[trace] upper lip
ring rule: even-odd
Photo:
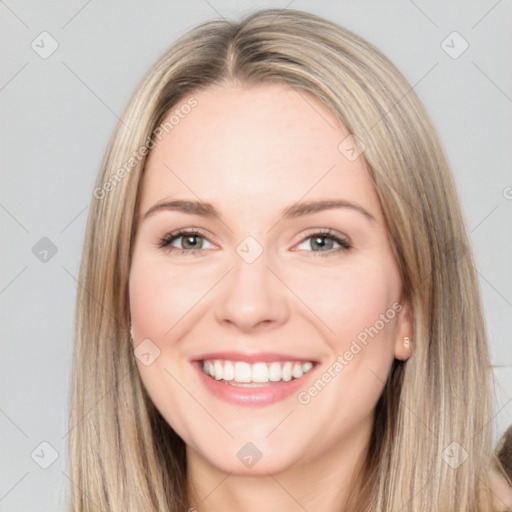
[[[316,363],[317,361],[311,358],[298,356],[290,354],[264,352],[252,353],[248,353],[228,351],[224,351],[222,352],[213,352],[202,354],[191,359],[191,361],[220,360],[243,361],[249,363],[280,361],[293,361],[308,362],[308,361]]]

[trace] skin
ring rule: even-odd
[[[491,488],[493,495],[494,510],[501,512],[506,512],[512,509],[512,487],[508,482],[504,475],[496,469],[492,468],[490,472],[490,478]]]
[[[137,361],[140,376],[158,410],[187,444],[188,478],[199,497],[191,503],[199,512],[227,510],[265,511],[341,510],[348,484],[371,433],[374,410],[394,358],[407,359],[409,351],[402,338],[412,335],[410,303],[402,300],[402,285],[380,205],[361,157],[351,162],[337,148],[348,132],[321,103],[305,92],[298,93],[282,83],[253,86],[223,85],[193,94],[199,104],[151,150],[146,166],[139,212],[141,216],[158,202],[174,199],[210,201],[221,213],[221,220],[162,209],[139,221],[129,282],[132,323],[135,347],[148,337],[161,353],[148,367]],[[288,353],[319,361],[318,377],[348,350],[358,334],[374,324],[395,303],[401,304],[402,308],[307,405],[299,403],[295,394],[273,405],[254,407],[231,405],[215,397],[203,386],[188,360],[202,353],[220,350]],[[356,210],[345,208],[326,210],[296,218],[283,218],[281,211],[299,200],[345,199],[364,207],[374,218],[373,222]],[[157,246],[160,239],[181,229],[200,230],[202,236],[191,240],[200,248],[197,255],[173,253]],[[257,240],[264,252],[249,265],[235,250],[248,234]],[[249,441],[262,452],[262,458],[251,468],[241,463],[236,453]],[[332,229],[338,237],[351,240],[352,248],[343,252],[331,238],[322,239],[327,245],[324,250],[315,240],[319,229]],[[191,251],[187,236],[174,240],[173,247]]]

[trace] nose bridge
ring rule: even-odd
[[[253,236],[246,236],[234,250],[232,270],[226,278],[221,297],[217,304],[216,313],[218,321],[236,324],[240,329],[248,330],[261,323],[278,323],[284,321],[288,310],[285,296],[282,292],[283,285],[271,269],[272,264],[268,257],[269,251]]]
[[[234,286],[242,288],[246,288],[252,293],[257,291],[263,293],[268,292],[270,283],[268,278],[270,262],[269,259],[269,250],[252,236],[247,236],[236,248],[236,257],[233,262],[234,264],[233,274]],[[254,287],[254,291],[250,289]]]

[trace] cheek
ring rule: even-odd
[[[172,331],[179,328],[180,322],[203,297],[208,284],[211,280],[206,273],[190,272],[184,266],[180,267],[170,265],[161,260],[142,259],[139,261],[135,260],[130,274],[130,305],[132,322],[136,339],[147,338],[158,340],[169,340],[176,335]]]
[[[376,259],[372,262],[359,260],[357,265],[342,267],[335,273],[310,275],[308,280],[301,279],[301,291],[296,294],[308,298],[308,305],[322,322],[315,321],[317,326],[323,325],[324,340],[329,346],[331,354],[317,380],[311,383],[310,387],[304,388],[298,398],[300,403],[317,412],[318,422],[325,416],[331,415],[334,402],[338,411],[335,419],[327,426],[322,427],[325,436],[333,439],[357,425],[372,412],[381,394],[394,357],[394,335],[398,312],[401,308],[399,302],[402,281],[392,260]]]
[[[138,372],[154,404],[177,432],[187,431],[186,414],[171,414],[172,411],[179,411],[190,398],[178,383],[185,379],[184,365],[180,363],[181,355],[177,350],[179,346],[178,340],[185,335],[190,326],[187,322],[187,314],[204,294],[204,281],[196,280],[184,269],[171,268],[163,262],[147,256],[135,254],[129,278],[130,310],[136,349],[139,345],[145,347],[150,346],[151,353],[159,355],[148,366],[137,360]],[[148,338],[153,345],[148,345]]]
[[[396,312],[392,305],[400,299],[400,278],[394,265],[382,260],[375,264],[370,260],[362,264],[341,266],[337,269],[314,269],[307,273],[307,279],[304,273],[296,273],[294,289],[299,297],[304,298],[306,305],[317,318],[316,325],[320,322],[325,326],[322,330],[334,350],[338,353],[347,350],[352,340],[359,336],[363,338],[366,330],[376,325],[381,339],[391,333]]]

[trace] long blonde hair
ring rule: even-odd
[[[147,152],[152,146],[156,129],[176,102],[212,84],[232,81],[249,85],[277,81],[311,94],[330,109],[337,118],[364,146],[364,161],[380,200],[402,278],[404,294],[411,302],[413,312],[412,355],[406,363],[395,360],[377,408],[372,436],[361,469],[362,485],[352,494],[349,511],[491,511],[488,471],[492,451],[491,406],[491,368],[475,266],[450,170],[438,137],[416,93],[395,66],[372,45],[346,29],[311,14],[294,10],[265,9],[249,14],[239,22],[211,21],[194,28],[171,46],[151,68],[130,99],[111,138],[101,166],[91,204],[79,280],[69,424],[69,466],[71,510],[77,512],[104,510],[123,512],[180,512],[188,510],[185,445],[155,408],[140,380],[129,339],[129,304],[128,283],[141,181]]]

